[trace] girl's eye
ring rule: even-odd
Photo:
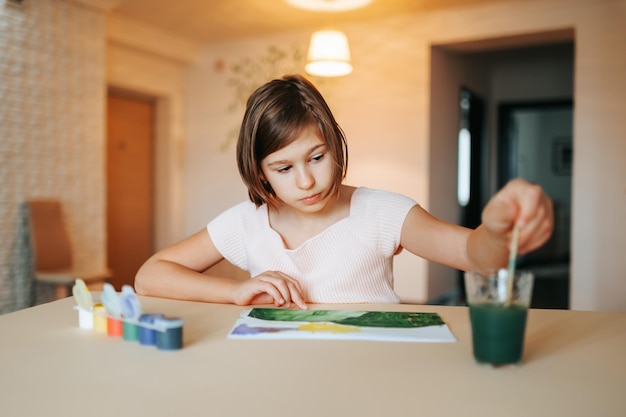
[[[280,173],[284,173],[288,172],[291,168],[291,166],[284,166],[286,167],[282,167],[276,170]]]
[[[319,161],[323,159],[324,155],[325,154],[321,154],[317,155],[311,158],[312,161]]]

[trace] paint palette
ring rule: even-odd
[[[97,333],[105,333],[109,336],[116,337],[121,337],[126,341],[132,342],[136,341],[145,346],[155,346],[160,350],[177,350],[183,347],[183,319],[167,317],[163,314],[143,313],[140,302],[132,287],[127,285],[123,286],[121,293],[117,293],[112,285],[108,283],[104,284],[103,291],[101,295],[101,303],[94,303],[90,292],[82,279],[76,279],[75,284],[72,289],[73,296],[77,304],[76,308],[79,313],[79,328],[93,331]]]

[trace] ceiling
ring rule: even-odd
[[[370,19],[430,10],[508,1],[511,0],[376,0],[361,9],[341,12],[315,12],[298,9],[290,5],[284,0],[119,0],[114,12],[197,42],[211,42],[247,38],[281,32],[317,28],[324,25],[366,21]]]

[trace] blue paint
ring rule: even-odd
[[[154,321],[165,316],[162,314],[142,314],[139,319],[139,341],[141,345],[156,345],[156,330],[154,330]]]

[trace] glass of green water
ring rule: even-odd
[[[507,269],[501,269],[492,271],[469,271],[465,273],[465,285],[470,315],[474,358],[478,363],[499,366],[515,364],[520,364],[522,360],[527,314],[531,299],[533,284],[533,274],[528,271],[515,271],[511,278]]]

